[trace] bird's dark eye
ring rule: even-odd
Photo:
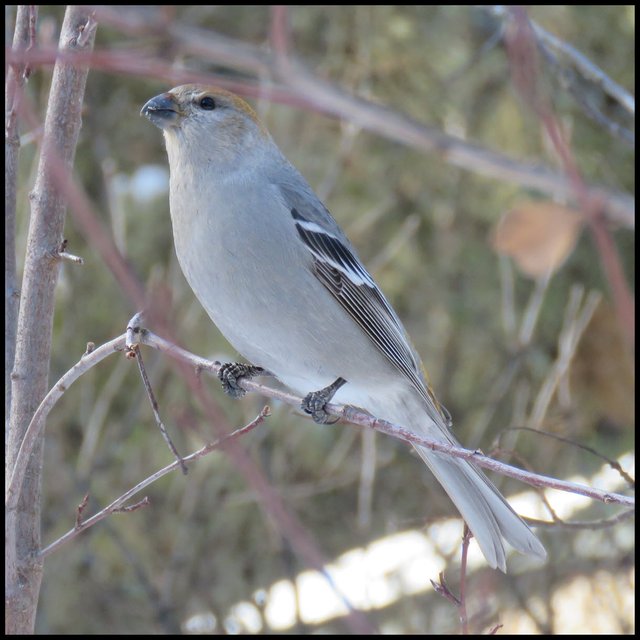
[[[200,107],[203,109],[207,110],[211,110],[215,109],[216,105],[216,104],[213,98],[209,96],[204,96],[206,97],[201,98],[199,102]]]

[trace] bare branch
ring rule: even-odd
[[[353,607],[332,581],[325,568],[326,562],[314,542],[295,517],[287,511],[281,499],[258,468],[240,448],[231,446],[235,444],[234,438],[222,443],[229,446],[228,452],[236,465],[259,496],[261,506],[271,515],[299,553],[314,567],[326,577],[337,595],[349,610],[347,623],[355,630],[371,632],[371,626],[363,614]],[[81,360],[59,380],[42,402],[28,428],[7,488],[6,508],[8,513],[14,512],[19,499],[26,468],[34,447],[44,428],[46,417],[62,394],[87,370],[114,352],[125,352],[126,339],[131,336],[128,332],[82,356]],[[150,344],[197,370],[217,371],[219,364],[194,355],[153,334],[143,331],[137,334],[143,344],[150,335]],[[216,412],[207,398],[200,395],[208,415],[213,416]],[[160,472],[165,473],[173,469],[179,460]],[[279,397],[281,392],[270,390],[274,397]],[[299,406],[301,400],[292,396]],[[190,461],[192,457],[185,457],[184,462]],[[83,526],[92,521],[87,519]],[[69,531],[68,536],[74,535]]]
[[[79,507],[75,526],[65,534],[50,544],[39,552],[39,557],[45,558],[66,543],[78,536],[81,532],[97,523],[114,513],[128,513],[148,504],[148,498],[128,507],[124,505],[135,495],[155,482],[160,478],[177,469],[181,469],[184,464],[192,462],[224,446],[229,442],[242,436],[259,426],[270,413],[269,408],[265,406],[256,418],[243,427],[239,428],[227,436],[205,446],[193,453],[168,465],[154,473],[124,493],[96,514],[85,520],[79,518],[86,505],[87,495]]]
[[[97,52],[86,57],[92,66],[115,73],[156,78],[175,84],[193,82],[215,84],[247,96],[264,98],[321,112],[353,123],[359,127],[427,153],[434,153],[453,166],[490,178],[512,183],[526,189],[533,189],[564,202],[574,202],[575,195],[565,175],[544,165],[517,160],[419,122],[394,110],[352,95],[310,72],[293,58],[276,57],[255,46],[223,36],[215,32],[174,23],[165,26],[164,36],[169,37],[180,50],[238,71],[251,72],[259,78],[266,76],[276,78],[278,82],[270,85],[256,79],[241,80],[224,75],[181,69],[145,56],[138,51]],[[588,196],[601,202],[603,214],[611,221],[628,228],[635,227],[634,197],[599,185],[588,185]],[[130,33],[141,35],[152,33],[159,27],[153,16],[141,18],[137,10],[102,8],[98,11],[101,19]],[[55,61],[55,52],[42,49],[27,53],[8,53],[10,61],[46,64]]]
[[[9,414],[11,403],[11,373],[14,363],[16,334],[19,304],[19,290],[16,271],[15,236],[16,222],[16,201],[20,139],[18,133],[18,115],[22,98],[22,89],[30,73],[30,66],[25,63],[8,64],[6,84],[5,119],[5,415]],[[12,50],[17,52],[31,50],[34,43],[34,23],[37,16],[36,6],[19,5],[17,9],[16,22]],[[7,447],[8,430],[5,430],[5,447]]]
[[[10,468],[10,479],[7,485],[5,498],[7,511],[16,510],[23,482],[31,456],[44,431],[47,416],[68,388],[83,374],[102,360],[115,352],[124,350],[124,336],[120,336],[90,351],[85,352],[78,363],[65,373],[48,392],[34,413],[22,440],[12,468]]]
[[[492,459],[481,453],[419,436],[405,428],[377,418],[354,407],[334,404],[328,404],[325,409],[345,422],[373,429],[409,443],[420,445],[445,454],[471,461],[480,466],[539,488],[550,488],[586,496],[610,504],[618,504],[633,508],[635,503],[634,498],[532,473]],[[83,372],[114,352],[124,350],[126,333],[94,350],[89,355],[85,355],[51,390],[34,416],[20,451],[19,462],[13,474],[7,490],[7,507],[15,509],[25,462],[31,452],[30,446],[43,426],[47,414],[62,394]],[[168,355],[201,371],[207,371],[216,376],[221,364],[196,355],[146,330],[136,334],[140,343],[160,350]],[[299,409],[302,402],[301,397],[242,378],[237,383],[243,388],[283,402]]]
[[[536,114],[550,139],[562,163],[571,193],[565,195],[579,204],[582,213],[592,232],[616,307],[617,317],[624,334],[633,349],[635,339],[635,317],[633,297],[627,283],[615,243],[605,222],[601,200],[586,184],[578,167],[575,157],[551,105],[544,94],[539,88],[539,71],[535,35],[525,10],[520,7],[513,7],[509,10],[511,18],[506,28],[505,39],[510,58],[513,82],[525,102]]]
[[[88,67],[73,56],[79,50],[92,48],[95,29],[79,44],[81,30],[91,19],[91,11],[83,6],[68,6],[61,30],[59,48],[67,53],[66,60],[57,62],[54,70],[35,186],[31,195],[31,211],[16,340],[15,359],[12,374],[12,394],[6,464],[9,473],[16,466],[22,442],[31,420],[47,391],[53,320],[54,296],[59,261],[52,256],[61,245],[66,206],[65,193],[57,188],[52,175],[52,149],[65,166],[72,166],[81,123],[81,112]],[[43,440],[40,436],[32,445],[33,454],[27,457],[28,472],[23,471],[20,497],[22,504],[6,514],[7,569],[6,634],[33,633],[42,572],[42,562],[33,559],[40,546],[40,513]]]
[[[152,411],[158,427],[167,445],[180,465],[183,474],[187,475],[187,468],[182,457],[181,457],[168,433],[166,428],[160,416],[158,404],[150,382],[146,372],[146,368],[138,345],[134,345],[127,354],[133,354],[136,360],[144,387],[151,405]]]
[[[584,292],[582,286],[573,286],[565,313],[564,323],[558,339],[558,356],[538,394],[530,418],[530,426],[537,430],[541,427],[554,393],[562,378],[568,374],[569,368],[582,335],[592,317],[595,310],[601,299],[601,294],[592,291],[584,301]]]
[[[619,105],[633,118],[635,111],[635,99],[631,94],[577,49],[540,26],[531,19],[531,25],[536,36],[538,47],[554,71],[584,112],[611,133],[632,146],[636,137],[632,131],[606,117],[593,101],[589,94],[599,91]],[[484,8],[505,21],[508,15],[507,7],[499,5]],[[561,55],[566,64],[560,60]]]

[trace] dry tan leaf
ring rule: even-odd
[[[577,211],[552,202],[531,201],[522,203],[503,215],[493,235],[492,242],[494,249],[499,253],[512,257],[523,273],[533,278],[537,278],[558,269],[570,254],[574,248],[583,223],[583,218]]]

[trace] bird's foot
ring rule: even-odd
[[[347,381],[339,376],[332,384],[322,389],[310,393],[306,395],[302,402],[301,407],[304,412],[311,415],[314,422],[321,424],[334,424],[340,418],[336,418],[330,421],[330,415],[325,409],[326,404],[329,403],[335,394]]]
[[[224,392],[234,398],[241,398],[246,394],[246,390],[239,386],[238,382],[241,378],[245,378],[249,379],[261,375],[270,375],[262,368],[257,366],[241,363],[232,363],[224,363],[220,368],[217,375],[221,382]]]

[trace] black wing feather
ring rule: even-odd
[[[371,277],[351,250],[337,237],[321,228],[318,224],[305,218],[294,208],[292,213],[299,235],[314,257],[314,266],[316,275],[320,281],[351,316],[375,345],[401,373],[405,375],[424,398],[430,410],[434,411],[434,416],[443,416],[438,402],[420,373],[420,365],[410,346],[401,322]]]

